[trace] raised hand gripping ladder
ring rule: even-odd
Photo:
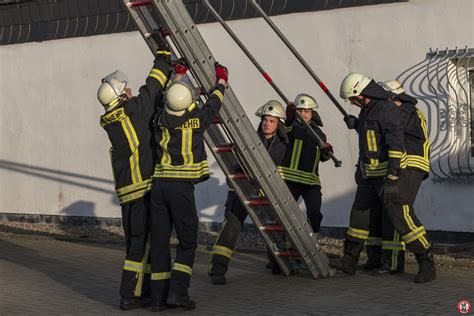
[[[240,200],[271,250],[276,261],[286,276],[296,273],[298,268],[297,259],[305,263],[314,278],[334,276],[335,271],[329,268],[329,262],[314,234],[310,225],[294,200],[285,183],[278,174],[276,167],[255,131],[232,89],[229,87],[225,94],[225,100],[219,115],[205,133],[205,140]],[[190,66],[193,84],[208,90],[216,83],[215,60],[181,0],[130,1],[124,0],[141,33],[152,51],[156,49],[157,45],[149,34],[157,31],[161,26],[170,31],[172,40],[170,43],[175,55],[184,57]]]

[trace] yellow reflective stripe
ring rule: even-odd
[[[143,271],[143,267],[141,262],[137,262],[128,260],[125,260],[123,270],[135,272],[137,272],[139,273]]]
[[[154,68],[150,71],[149,76],[154,78],[159,81],[162,87],[164,87],[166,83],[167,79],[166,75],[160,70],[155,68]]]
[[[293,126],[291,125],[289,126],[285,126],[285,131],[288,133],[292,131],[293,130]]]
[[[169,130],[163,127],[160,127],[160,128],[162,132],[162,138],[159,144],[162,149],[163,155],[161,160],[161,164],[165,165],[171,163],[171,158],[168,149],[168,144],[170,140],[170,137]]]
[[[391,270],[393,271],[397,270],[398,264],[398,258],[399,250],[392,250],[391,261]]]
[[[388,161],[381,162],[380,163],[378,159],[371,159],[371,163],[368,163],[360,162],[360,167],[363,174],[364,175],[368,177],[378,177],[385,176],[387,175],[388,165]]]
[[[407,244],[412,242],[420,238],[420,236],[427,234],[423,226],[421,226],[407,234],[403,236],[402,237],[403,241]],[[420,241],[421,243],[421,240]]]
[[[299,139],[295,139],[293,146],[291,159],[290,166],[291,169],[297,169],[298,165],[299,165],[299,161],[301,153],[302,146],[303,140]]]
[[[189,266],[183,264],[177,263],[175,262],[173,265],[173,270],[174,270],[186,273],[190,275],[192,274],[192,268]]]
[[[348,227],[346,234],[356,238],[361,239],[367,240],[369,235],[369,231],[365,230],[357,229],[352,227]]]
[[[193,162],[192,141],[192,137],[193,133],[191,128],[185,128],[183,129],[182,130],[182,144],[181,151],[183,159],[183,164],[185,165],[192,164]]]
[[[370,236],[367,238],[366,245],[369,246],[381,246],[382,244],[382,238],[378,237],[374,237]]]
[[[316,146],[316,155],[315,160],[313,166],[312,172],[313,174],[316,173],[316,170],[318,166],[320,160],[321,152],[320,147],[318,146]]]
[[[362,162],[361,161],[361,166],[364,170],[373,171],[381,171],[385,170],[388,166],[388,161],[382,162],[380,162],[376,159],[374,159],[374,163],[373,164],[369,164]]]
[[[128,116],[126,116],[122,121],[121,119],[122,129],[123,129],[129,144],[130,149],[132,153],[129,159],[131,170],[131,175],[132,183],[136,184],[143,182],[140,170],[139,161],[139,152],[138,148],[139,144],[139,141],[134,128]]]
[[[150,191],[151,190],[151,186],[148,186],[148,187],[142,190],[124,195],[122,196],[118,196],[119,202],[121,204],[135,200],[142,197],[146,195],[146,193]]]
[[[388,150],[388,157],[393,158],[397,158],[401,159],[405,154],[405,153],[400,151]]]
[[[150,180],[148,179],[140,183],[134,184],[133,184],[116,189],[116,192],[118,196],[122,195],[139,190],[148,188],[148,187],[150,184]]]
[[[194,164],[180,165],[176,166],[170,165],[156,165],[155,168],[153,177],[158,178],[187,178],[192,179],[201,177],[204,175],[209,174],[209,168],[207,160]]]
[[[159,164],[155,165],[155,170],[163,170],[184,171],[193,171],[208,167],[208,160],[204,160],[198,163],[189,164],[177,165],[167,165]]]
[[[171,56],[171,52],[170,51],[162,50],[157,50],[156,53],[156,55],[167,55]]]
[[[197,179],[209,174],[209,169],[207,168],[200,171],[191,172],[177,171],[169,171],[167,170],[155,172],[153,176],[155,178],[165,178],[186,179]]]
[[[142,291],[144,276],[148,260],[150,249],[150,240],[149,237],[145,246],[145,250],[144,255],[141,262],[142,271],[138,273],[138,278],[134,292],[135,296],[140,296],[142,295]]]
[[[196,103],[192,103],[187,109],[188,112],[190,112],[197,106]]]
[[[171,272],[159,272],[157,273],[151,273],[151,280],[155,280],[153,281],[160,280],[166,280],[171,278]]]
[[[403,205],[403,210],[404,218],[409,228],[413,231],[417,229],[417,227],[414,223],[410,215],[409,214],[410,209],[408,205],[404,204],[406,205]]]
[[[427,121],[424,115],[421,111],[417,109],[417,114],[419,117],[421,121],[421,124],[425,139],[424,146],[423,144],[424,152],[424,159],[428,161],[429,161],[429,152],[430,148],[429,137],[428,132]]]
[[[430,244],[429,243],[424,236],[426,232],[423,226],[417,227],[414,223],[409,213],[410,209],[408,205],[403,205],[403,208],[404,218],[408,226],[412,231],[412,232],[403,236],[402,239],[407,243],[413,242],[414,240],[418,239],[423,246],[423,247],[428,248],[429,248]]]
[[[368,151],[375,152],[377,151],[377,145],[376,141],[375,132],[374,130],[367,130],[367,134],[366,135],[368,147]]]
[[[224,246],[214,245],[212,250],[212,254],[221,255],[226,257],[230,259],[231,258],[233,254],[233,250]]]
[[[306,172],[298,170],[296,170],[281,166],[278,166],[278,171],[283,180],[287,180],[292,182],[296,182],[305,184],[310,185],[321,185],[319,176],[318,176],[313,173]]]
[[[224,98],[224,97],[222,93],[218,90],[217,89],[215,90],[210,94],[212,95],[216,95],[222,103]]]
[[[429,172],[430,166],[429,160],[428,160],[423,157],[415,155],[407,155],[407,166],[412,167],[418,168],[424,171]]]

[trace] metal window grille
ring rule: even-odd
[[[426,114],[431,144],[431,168],[434,181],[454,180],[459,181],[463,180],[474,181],[474,48],[467,48],[461,49],[430,50],[427,54],[425,59],[404,71],[398,78],[409,92],[419,100],[418,107]]]

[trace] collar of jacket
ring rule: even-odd
[[[398,100],[403,103],[411,103],[415,105],[417,104],[417,99],[405,93],[402,93],[394,97],[394,100]]]

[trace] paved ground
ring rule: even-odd
[[[314,280],[305,274],[291,277],[275,276],[264,270],[265,256],[258,254],[237,254],[228,277],[229,285],[216,286],[209,283],[207,273],[208,253],[200,252],[197,257],[192,282],[191,296],[197,301],[198,309],[186,314],[383,314],[456,314],[458,300],[467,299],[474,304],[474,270],[466,267],[456,266],[440,269],[438,281],[427,284],[415,284],[411,281],[417,266],[408,264],[408,273],[400,276],[376,276],[360,273],[355,278],[341,275],[325,280]],[[19,238],[1,238],[0,243],[0,315],[20,314],[55,315],[97,314],[101,315],[116,314],[131,315],[152,314],[149,310],[123,312],[118,310],[118,290],[123,256],[121,246],[104,244],[63,242],[50,240],[38,240]],[[174,314],[184,311],[177,309],[167,313]]]

